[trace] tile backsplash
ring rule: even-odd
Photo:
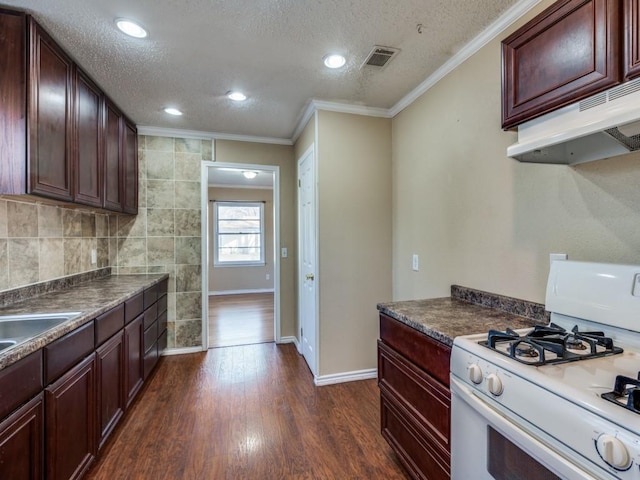
[[[109,265],[109,232],[107,215],[56,206],[23,202],[5,199],[0,199],[0,291],[19,287],[79,273],[95,270]],[[97,262],[91,264],[91,250],[96,250]]]

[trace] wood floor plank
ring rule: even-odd
[[[210,479],[215,480],[260,479],[368,479],[403,480],[408,478],[396,457],[379,433],[379,393],[375,379],[320,387],[314,386],[311,374],[293,345],[266,344],[211,349],[207,353],[164,357],[158,368],[87,476],[89,480],[136,479]]]

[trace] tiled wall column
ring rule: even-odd
[[[111,231],[116,233],[111,240],[115,256],[111,259],[114,271],[120,274],[135,273],[170,273],[169,290],[168,342],[169,348],[181,348],[201,345],[202,308],[201,280],[202,276],[201,255],[200,183],[201,161],[212,159],[212,142],[208,141],[147,136],[139,136],[139,212],[137,216],[118,216],[112,220]]]
[[[104,215],[56,206],[0,199],[0,290],[11,289],[109,266],[109,244],[108,217]],[[97,253],[97,263],[91,264],[91,252],[94,248]]]

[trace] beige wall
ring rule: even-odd
[[[139,212],[137,216],[111,216],[110,229],[112,233],[111,251],[115,253],[112,264],[115,273],[169,273],[168,313],[168,348],[196,347],[202,345],[202,327],[201,222],[201,191],[200,186],[201,162],[212,158],[212,141],[146,136],[139,136]]]
[[[324,375],[376,368],[376,341],[378,337],[377,303],[392,300],[391,268],[391,120],[323,111],[319,111],[317,116],[318,128],[317,159],[318,164],[319,268],[319,375]]]
[[[506,147],[516,141],[516,133],[502,131],[500,127],[500,40],[506,32],[481,50],[393,119],[393,256],[394,300],[446,296],[452,283],[543,303],[550,253],[565,252],[573,260],[637,263],[640,256],[640,166],[638,154],[574,166],[524,164],[506,157]],[[411,272],[411,253],[420,254],[420,272]],[[547,1],[537,8],[536,12],[552,3]]]
[[[258,189],[209,187],[209,225],[213,226],[213,216],[212,201],[239,201],[264,202],[264,213],[265,265],[244,267],[237,266],[229,267],[213,267],[214,249],[214,241],[210,241],[209,292],[224,292],[244,290],[269,290],[274,288],[274,257],[273,200],[273,189]]]
[[[107,215],[86,212],[54,206],[0,199],[0,290],[6,290],[93,270],[109,266],[109,228]],[[97,264],[91,265],[91,249],[97,250]]]
[[[280,258],[280,282],[281,336],[286,337],[296,336],[296,321],[295,260],[297,255],[296,232],[296,183],[294,154],[292,146],[275,145],[225,140],[215,140],[215,161],[220,162],[254,164],[280,166],[280,244],[278,248],[284,247],[288,248],[288,258]]]

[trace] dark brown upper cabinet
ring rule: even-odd
[[[80,69],[76,68],[75,83],[75,133],[77,137],[74,142],[75,147],[73,161],[75,202],[91,206],[102,207],[104,162],[102,145],[103,123],[102,113],[103,95],[101,91]]]
[[[639,19],[640,11],[640,0],[625,0],[624,4],[625,32],[625,38],[624,49],[625,55],[624,76],[626,80],[633,79],[640,75],[640,38],[639,33],[640,23]]]
[[[123,134],[122,138],[123,146],[123,151],[122,155],[123,163],[123,185],[124,189],[123,200],[123,213],[137,214],[138,210],[138,177],[137,130],[134,124],[125,119],[123,120]]]
[[[105,157],[104,201],[103,206],[107,209],[117,211],[122,211],[123,188],[122,162],[121,123],[122,114],[119,109],[107,98],[104,109]]]
[[[72,143],[72,84],[73,62],[64,52],[34,20],[29,17],[30,49],[30,88],[28,116],[29,141],[28,145],[29,159],[29,193],[40,194],[50,198],[72,201],[71,151]]]
[[[72,203],[121,212],[137,213],[137,165],[136,128],[104,94],[100,88],[42,28],[33,18],[23,12],[0,8],[0,140],[0,195],[34,195],[58,202]]]
[[[560,0],[519,29],[502,42],[502,128],[509,129],[531,119],[587,97],[622,82],[621,0]]]

